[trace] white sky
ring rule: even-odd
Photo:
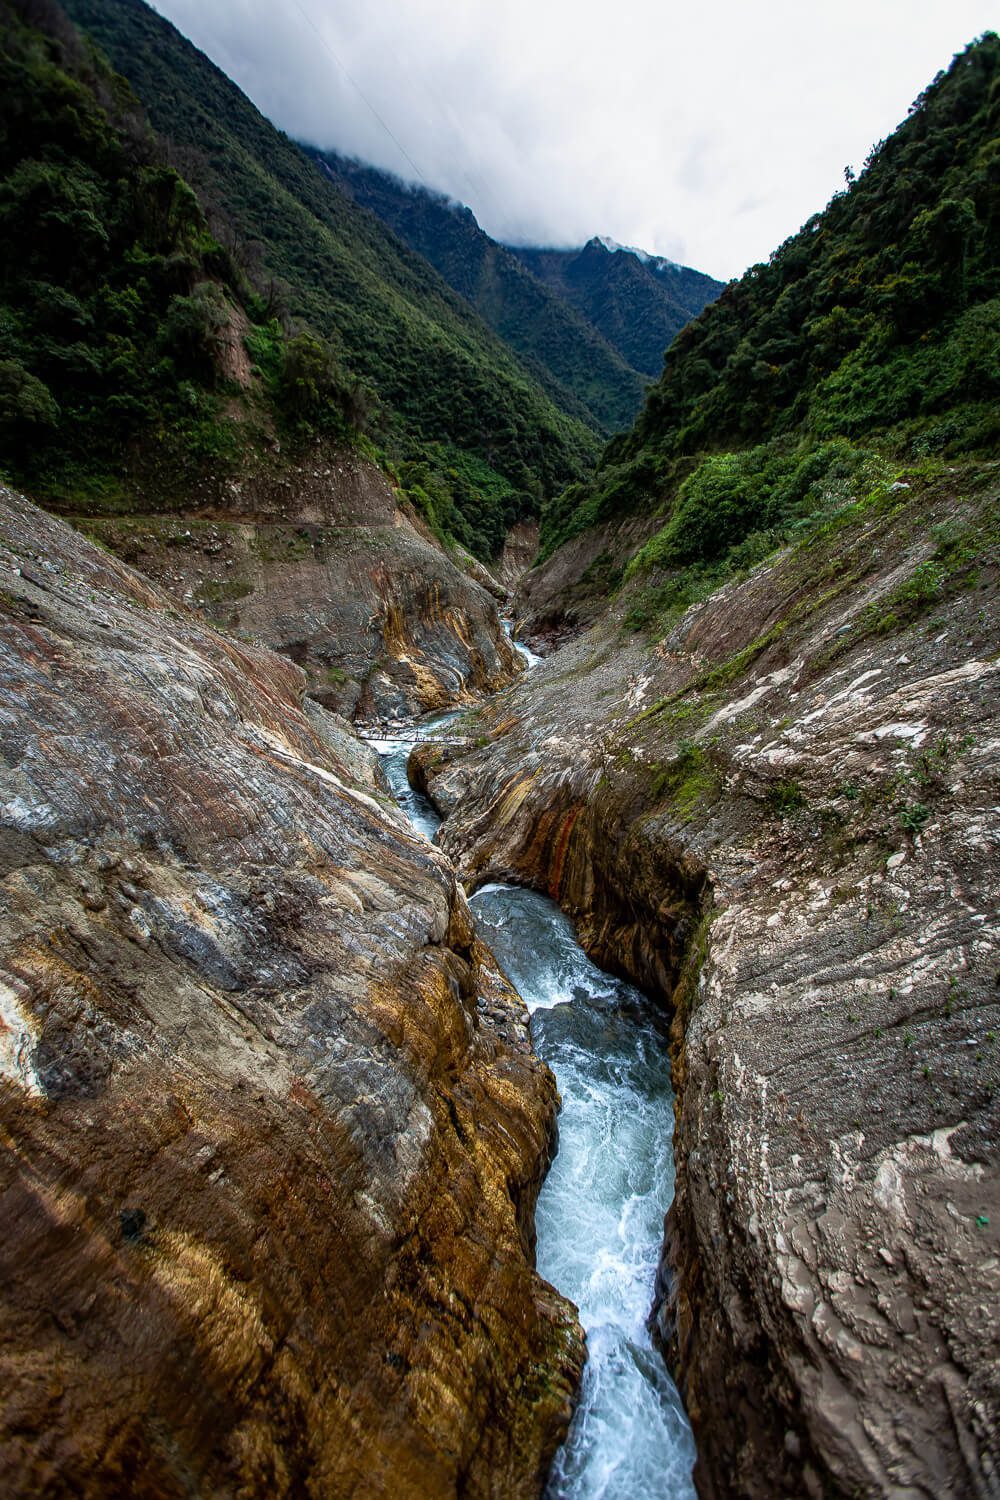
[[[975,36],[1000,26],[1000,0],[713,0],[374,0],[155,0],[158,8],[243,88],[266,115],[293,136],[367,160],[451,194],[471,206],[486,231],[509,243],[579,245],[596,232],[727,278],[766,256],[842,187],[845,164],[859,168],[872,145],[899,124],[917,93]]]

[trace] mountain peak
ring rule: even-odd
[[[609,236],[593,236],[585,248],[597,245],[609,253],[623,253],[633,255],[643,264],[649,266],[655,270],[670,269],[679,269],[677,263],[664,257],[654,255],[638,247],[621,244]]]

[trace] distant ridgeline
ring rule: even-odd
[[[512,252],[482,232],[471,211],[365,164],[346,160],[330,152],[312,152],[332,180],[373,213],[430,262],[443,277],[524,360],[555,403],[604,436],[631,424],[641,405],[647,381],[574,308],[529,273]]]
[[[250,446],[291,455],[326,432],[381,457],[442,537],[456,537],[484,557],[496,553],[510,524],[589,469],[599,449],[594,423],[559,408],[530,371],[431,267],[333,184],[302,151],[270,125],[227,78],[141,0],[71,0],[66,9],[101,51],[82,39],[53,0],[0,0],[0,219],[0,464],[8,476],[58,508],[87,512],[180,504],[197,475],[235,471]]]
[[[517,248],[512,251],[531,272],[572,304],[634,368],[653,378],[662,372],[664,353],[680,329],[720,295],[724,284],[701,272],[595,236],[580,250]]]
[[[189,456],[224,458],[232,433],[217,417],[218,354],[229,330],[256,310],[252,289],[211,232],[196,195],[166,162],[129,87],[82,40],[56,6],[1,2],[0,19],[0,461],[8,475],[44,496],[84,502],[120,491],[124,453],[140,433],[162,446],[163,457],[186,468]],[[275,338],[275,400],[295,395],[288,342]],[[331,367],[318,418],[342,425],[346,418]]]
[[[650,378],[660,373],[666,348],[680,328],[722,290],[722,284],[705,275],[595,239],[579,251],[511,249],[495,241],[481,229],[470,209],[371,166],[307,147],[335,182],[383,221],[433,265],[444,278],[527,363],[555,403],[606,435],[633,422]]]
[[[754,266],[678,334],[633,430],[610,441],[592,480],[572,486],[543,511],[544,553],[593,525],[640,511],[662,513],[665,524],[629,568],[674,570],[659,596],[658,607],[682,603],[730,570],[753,562],[829,508],[898,472],[900,462],[927,465],[997,453],[1000,424],[1000,38],[990,32],[961,53],[917,100],[906,121],[871,153],[862,173],[763,264]]]

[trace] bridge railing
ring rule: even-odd
[[[358,737],[367,742],[376,742],[391,744],[431,745],[448,746],[466,746],[472,743],[472,737],[439,736],[414,737],[408,734],[393,735],[359,731]]]

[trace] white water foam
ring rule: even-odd
[[[540,1195],[536,1214],[538,1270],[578,1306],[588,1341],[588,1357],[578,1406],[567,1442],[556,1457],[547,1492],[548,1500],[639,1500],[643,1497],[690,1500],[695,1449],[680,1397],[647,1330],[666,1209],[673,1195],[673,1105],[665,1025],[641,991],[596,969],[578,945],[567,917],[552,903],[533,891],[497,885],[482,888],[471,900],[478,928],[529,1005],[535,1048],[554,1070],[562,1099],[558,1152]]]
[[[673,1194],[673,1105],[664,1022],[641,991],[595,968],[578,944],[569,921],[555,904],[531,890],[493,883],[481,888],[470,901],[480,935],[489,943],[531,1012],[534,1046],[554,1071],[562,1098],[558,1152],[540,1194],[536,1214],[538,1271],[579,1307],[589,1350],[578,1405],[566,1443],[556,1456],[545,1496],[552,1500],[693,1500],[694,1443],[681,1399],[647,1330],[665,1213]],[[382,761],[396,797],[415,826],[430,838],[441,821],[429,801],[409,787],[405,771],[410,745],[388,744]]]

